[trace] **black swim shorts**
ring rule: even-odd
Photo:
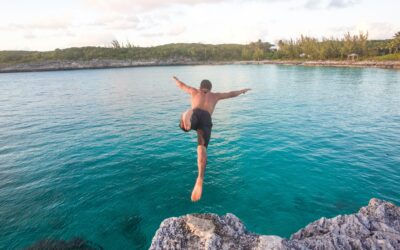
[[[196,130],[198,134],[198,145],[204,145],[206,148],[208,145],[210,140],[212,127],[212,120],[211,116],[209,112],[198,108],[197,108],[193,110],[193,114],[191,118],[191,129]]]
[[[193,108],[193,113],[191,119],[191,128],[192,130],[196,130],[198,135],[198,145],[203,145],[207,147],[211,137],[212,121],[211,116],[209,112],[198,108],[194,109]],[[182,128],[181,123],[180,125],[181,129],[187,132],[189,132]]]

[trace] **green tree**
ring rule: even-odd
[[[243,60],[251,60],[252,58],[252,53],[250,49],[246,47],[245,47],[243,48],[242,49],[241,56]]]
[[[319,43],[317,39],[315,38],[308,37],[301,35],[300,40],[299,38],[296,42],[297,47],[298,45],[298,49],[299,55],[304,53],[304,54],[306,58],[319,59],[319,55],[320,53],[319,48]]]
[[[390,50],[393,53],[398,53],[400,50],[400,31],[396,33],[395,34],[392,40],[389,44]]]
[[[253,60],[255,60],[260,61],[264,56],[264,51],[260,48],[255,48],[253,55]]]

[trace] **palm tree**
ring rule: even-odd
[[[398,53],[400,49],[400,31],[398,32],[396,32],[394,36],[392,41],[390,42],[390,46],[393,51],[394,49],[394,53]]]
[[[112,47],[116,49],[122,48],[121,47],[121,46],[118,40],[113,40],[111,43]]]

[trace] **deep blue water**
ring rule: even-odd
[[[148,247],[156,230],[163,219],[194,212],[233,213],[243,220],[249,230],[262,234],[273,234],[287,237],[305,225],[323,216],[328,217],[355,212],[373,197],[385,199],[400,205],[400,71],[373,69],[330,68],[263,65],[203,66],[155,67],[30,73],[0,74],[0,249],[20,249],[44,238],[68,239],[79,236],[92,241],[108,249],[138,249]],[[194,204],[190,202],[190,194],[197,174],[195,133],[185,134],[178,127],[179,114],[189,107],[189,97],[178,89],[170,77],[174,75],[195,87],[204,78],[212,80],[215,91],[225,91],[249,87],[253,89],[248,94],[219,103],[213,116],[213,128],[202,201]]]

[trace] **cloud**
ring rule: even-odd
[[[134,1],[130,0],[115,0],[111,1],[107,0],[85,0],[86,5],[87,4],[92,8],[114,12],[133,12],[131,11],[143,12],[150,11],[158,9],[167,8],[173,6],[179,5],[186,6],[193,6],[201,4],[231,3],[247,3],[251,2],[272,3],[277,3],[293,1],[294,0],[246,0],[248,1],[240,0],[138,0]]]
[[[57,30],[66,29],[70,24],[69,19],[60,17],[62,18],[45,18],[33,20],[29,21],[31,22],[19,23],[9,23],[0,27],[1,30],[25,30],[29,31],[36,30]]]
[[[86,0],[87,3],[92,7],[100,9],[106,9],[113,12],[141,11],[147,11],[162,8],[168,7],[174,5],[194,5],[204,3],[210,3],[221,2],[225,0],[139,0],[135,1],[127,0],[116,0],[112,1],[106,0]]]
[[[109,46],[111,42],[111,41],[116,40],[116,36],[111,32],[81,32],[82,33],[75,34],[74,38],[70,41],[71,46],[75,46],[79,47],[84,46]]]
[[[351,7],[359,2],[359,0],[331,0],[327,1],[315,0],[308,0],[304,3],[303,7],[306,9],[312,10],[323,9],[329,9],[338,8],[338,9]]]
[[[186,31],[186,27],[182,25],[179,25],[175,26],[169,29],[166,33],[166,35],[171,36],[176,36],[181,34],[185,32]]]
[[[116,29],[134,29],[138,27],[140,20],[137,16],[130,16],[112,15],[108,15],[96,19],[95,21],[89,23],[88,25],[95,26],[101,26],[101,27],[115,30]]]
[[[388,23],[382,22],[368,22],[370,23],[360,24],[355,27],[359,30],[364,30],[366,33],[368,30],[369,38],[370,39],[391,39],[397,30],[394,25]]]
[[[309,0],[304,4],[304,8],[309,9],[319,9],[320,7],[321,1],[319,0]]]
[[[22,48],[27,45],[32,49],[48,49],[91,45],[98,46],[105,45],[109,46],[112,40],[117,39],[122,42],[128,40],[139,46],[150,46],[168,43],[191,42],[214,43],[247,43],[261,38],[265,41],[271,41],[293,37],[297,37],[301,34],[317,37],[342,37],[344,33],[349,32],[356,35],[360,31],[369,31],[369,39],[386,38],[391,38],[399,26],[398,19],[394,12],[388,12],[384,15],[377,16],[376,13],[384,13],[385,5],[374,1],[350,0],[237,0],[167,0],[73,0],[51,6],[44,3],[33,3],[28,12],[19,11],[16,7],[4,12],[0,16],[0,49]],[[396,1],[392,9],[399,7],[400,2]]]
[[[36,34],[35,36],[32,32],[28,32],[26,33],[25,33],[23,37],[26,39],[35,39],[36,38]]]
[[[327,7],[330,8],[346,8],[351,6],[355,4],[357,2],[354,0],[331,0],[328,5]]]
[[[164,32],[148,32],[142,33],[142,36],[147,37],[159,37],[174,36],[178,36],[182,34],[186,31],[186,27],[182,25],[177,25],[175,26],[170,28]]]
[[[336,27],[332,28],[329,29],[331,34],[332,34],[336,37],[342,38],[345,33],[350,32],[351,34],[358,35],[360,31],[365,33],[368,32],[368,39],[388,39],[392,38],[392,37],[396,31],[396,28],[392,24],[383,22],[368,22],[366,23],[360,23],[353,25]]]

